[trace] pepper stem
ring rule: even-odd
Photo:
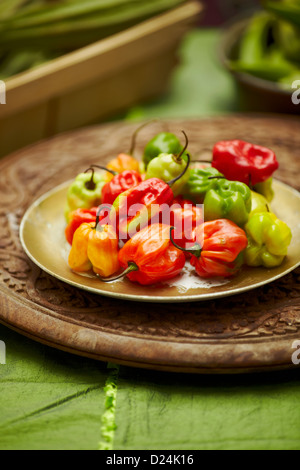
[[[226,177],[224,176],[212,176],[207,178],[209,179],[207,180],[222,179],[226,179]]]
[[[185,145],[179,155],[174,155],[174,160],[178,163],[180,163],[182,161],[182,157],[183,155],[186,151],[188,147],[189,143],[189,141],[187,136],[185,132],[185,131],[182,130],[183,135],[184,133],[185,141]]]
[[[193,255],[198,258],[200,258],[202,252],[202,248],[197,242],[191,249],[187,249],[183,248],[180,246],[174,241],[173,234],[172,232],[175,230],[175,227],[171,227],[170,230],[170,239],[172,243],[175,247],[181,251],[192,254]]]
[[[96,220],[94,229],[97,230],[97,228],[99,224],[100,220],[100,216],[103,209],[106,209],[111,210],[111,206],[106,205],[102,205],[98,208],[96,216]],[[101,232],[101,227],[100,230]]]
[[[252,183],[252,176],[250,172],[249,177],[249,184],[248,185],[251,190],[255,189],[254,188],[253,184]]]
[[[96,168],[106,171],[110,173],[114,176],[118,175],[119,173],[110,169],[107,168],[103,166],[99,166],[99,165],[94,164],[92,165],[91,165],[90,169],[92,168]]]
[[[92,172],[91,179],[85,183],[86,190],[87,189],[91,191],[94,191],[96,187],[96,183],[94,181],[94,174],[95,172],[93,168],[92,167],[88,169],[84,172],[86,173],[90,171]]]
[[[107,278],[103,278],[98,275],[102,282],[106,282],[107,283],[115,281],[124,277],[130,273],[134,271],[138,271],[139,269],[136,263],[134,262],[129,262],[128,265],[127,269],[122,273],[119,275],[115,277]]]
[[[194,160],[190,162],[193,163],[199,163],[212,164],[212,161],[204,160]]]
[[[137,137],[141,130],[148,126],[149,125],[158,121],[158,119],[154,119],[152,120],[147,122],[143,124],[137,129],[135,131],[132,136],[131,149],[130,147],[129,154],[131,156],[133,156],[136,146],[136,143]]]
[[[172,186],[173,185],[184,176],[188,169],[190,164],[190,156],[191,155],[187,154],[188,160],[187,164],[184,170],[179,176],[168,182],[167,183],[171,188]]]

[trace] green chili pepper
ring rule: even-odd
[[[245,31],[240,43],[238,60],[232,61],[231,66],[233,71],[250,74],[266,80],[279,81],[292,74],[297,70],[296,64],[289,60],[290,58],[285,54],[283,49],[280,45],[279,36],[280,24],[273,15],[268,12],[264,12],[254,15]],[[286,36],[284,41],[288,42]]]
[[[264,59],[266,52],[267,54],[268,40],[270,29],[274,23],[274,19],[267,13],[263,12],[262,13],[256,14],[251,20],[243,36],[240,45],[239,57],[243,64],[255,64],[260,61]]]
[[[146,179],[156,178],[160,179],[165,182],[168,182],[175,179],[181,174],[184,174],[180,179],[173,184],[172,188],[174,196],[177,197],[182,191],[189,179],[189,169],[184,172],[185,169],[188,165],[183,156],[188,146],[188,139],[185,133],[183,132],[186,139],[186,143],[184,148],[180,151],[179,155],[163,153],[151,160],[148,165],[146,173]]]
[[[300,5],[299,0],[286,0],[283,2],[265,0],[262,5],[269,11],[274,14],[281,19],[289,22],[296,25],[300,26]]]
[[[277,34],[278,44],[282,51],[285,56],[288,60],[299,62],[300,54],[300,28],[296,26],[285,21],[279,21],[277,27]],[[299,76],[299,69],[298,71],[298,78]]]
[[[300,75],[300,67],[298,70],[287,76],[283,78],[279,81],[279,84],[283,87],[281,88],[288,89],[290,92],[292,88],[293,90],[293,84],[296,82],[298,82]]]
[[[290,62],[285,58],[280,50],[273,49],[264,59],[256,63],[249,64],[238,61],[232,64],[232,70],[237,72],[241,72],[250,74],[266,80],[274,81],[278,81],[291,74],[297,70],[294,64]]]
[[[67,202],[65,210],[65,216],[67,221],[69,222],[69,214],[74,211],[78,209],[89,209],[97,206],[101,204],[101,193],[102,189],[106,182],[105,183],[104,175],[97,173],[91,168],[84,173],[79,174],[71,185],[68,190],[67,197]],[[92,172],[92,176],[87,173],[90,169]]]
[[[241,182],[229,181],[225,179],[215,179],[213,186],[206,194],[204,201],[204,216],[206,221],[221,219],[228,219],[240,226],[243,226],[248,220],[251,209],[251,192],[248,186]]]
[[[50,59],[55,58],[55,54],[47,54],[40,51],[29,51],[21,50],[23,51],[13,52],[6,55],[4,59],[0,63],[0,79],[4,80],[5,79],[29,69],[30,69],[44,63]]]
[[[292,239],[292,234],[290,229],[284,222],[280,220],[273,214],[269,212],[265,212],[263,213],[256,213],[251,217],[245,227],[248,238],[248,246],[245,253],[245,263],[249,266],[255,267],[262,266],[268,268],[272,268],[281,265],[288,251],[288,248]]]
[[[212,167],[207,167],[205,168],[194,168],[190,169],[190,173],[188,181],[183,191],[184,193],[184,198],[192,200],[196,204],[203,204],[206,193],[211,189],[215,182],[215,180],[211,177],[223,176],[218,170]]]
[[[273,179],[272,177],[261,183],[256,184],[253,189],[254,189],[254,191],[264,196],[268,202],[272,202],[273,199],[275,194],[273,188]]]
[[[146,167],[147,167],[150,161],[162,154],[167,154],[178,155],[182,150],[182,145],[180,141],[176,135],[167,132],[163,132],[155,136],[146,146],[144,150],[143,161]],[[187,160],[184,156],[182,157]]]

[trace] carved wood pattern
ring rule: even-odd
[[[114,357],[116,361],[145,366],[152,361],[154,368],[163,367],[168,368],[168,358],[149,357],[136,357],[135,347],[146,341],[172,344],[179,348],[183,345],[195,347],[216,342],[233,347],[238,343],[248,344],[250,349],[256,345],[276,343],[280,337],[280,351],[284,356],[282,339],[290,346],[293,339],[300,339],[300,268],[279,281],[243,295],[207,302],[158,306],[120,301],[86,293],[65,284],[44,273],[29,260],[22,250],[18,232],[21,219],[28,206],[41,195],[85,169],[92,163],[104,163],[120,152],[129,149],[131,135],[137,126],[133,124],[114,123],[68,133],[25,149],[0,161],[0,193],[1,197],[0,220],[0,294],[1,304],[0,321],[38,340],[81,354],[102,359]],[[189,135],[191,152],[201,158],[211,157],[211,150],[216,141],[223,139],[238,138],[248,140],[273,148],[280,158],[281,166],[277,178],[299,189],[300,162],[299,158],[300,138],[299,118],[255,117],[235,116],[210,120],[171,121],[166,124],[169,130],[177,133],[184,128]],[[127,341],[127,349],[132,347],[133,352],[126,352],[101,349],[101,337],[104,333],[116,341],[120,338]],[[139,137],[137,153],[141,153],[146,142],[157,132],[161,131],[162,123],[156,123],[145,129]],[[243,368],[243,362],[236,361],[232,354],[226,358],[228,369],[231,361]],[[69,341],[68,328],[72,330],[77,339]],[[283,365],[287,358],[276,358],[276,363]],[[251,361],[244,360],[244,367],[251,366]],[[63,333],[57,331],[63,324]],[[194,371],[192,366],[186,369]]]

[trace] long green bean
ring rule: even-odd
[[[40,7],[45,7],[45,5],[48,0],[1,0],[0,5],[0,22],[10,20],[17,17],[24,12],[29,12],[34,10]],[[78,0],[71,0],[76,1]]]
[[[39,26],[22,28],[14,28],[14,23],[7,22],[8,25],[0,27],[0,42],[3,47],[17,48],[20,47],[35,47],[51,49],[66,49],[79,47],[88,43],[115,33],[125,28],[168,9],[177,4],[182,3],[182,0],[150,0],[146,3],[140,0],[128,1],[122,0],[122,6],[120,3],[118,8],[108,8],[100,13],[95,12],[75,18],[73,17],[68,20],[44,24]]]
[[[20,73],[30,68],[32,68],[45,62],[54,57],[39,51],[20,51],[9,54],[1,63],[0,70],[0,79],[3,80]]]
[[[40,5],[33,9],[32,8],[24,9],[9,22],[12,27],[29,27],[40,26],[54,22],[59,22],[64,20],[68,20],[100,12],[104,13],[112,8],[118,8],[123,5],[126,5],[133,2],[141,3],[141,0],[89,0],[85,1],[73,0],[65,0],[58,3]]]
[[[37,26],[39,27],[55,23],[74,20],[100,14],[104,16],[114,14],[118,14],[118,12],[134,8],[147,11],[151,5],[156,5],[155,9],[171,8],[183,2],[183,0],[163,0],[159,1],[153,0],[128,0],[89,0],[85,1],[73,0],[66,0],[50,5],[39,6],[34,10],[29,10],[26,14],[26,10],[18,15],[16,15],[7,23],[7,27],[12,28],[29,28]],[[162,8],[157,8],[160,3]]]
[[[119,32],[144,20],[184,3],[187,0],[55,0],[0,0],[0,79],[6,78],[71,50],[82,47],[93,42]]]

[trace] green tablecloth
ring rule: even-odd
[[[289,372],[244,376],[224,377],[180,375],[119,367],[73,356],[36,343],[0,325],[0,339],[6,343],[6,365],[0,365],[1,388],[0,415],[0,449],[98,449],[133,450],[264,449],[300,449],[300,377],[299,368]],[[132,110],[127,115],[128,119],[155,117],[205,116],[237,110],[237,100],[234,84],[218,65],[215,55],[218,34],[213,31],[195,31],[188,36],[182,47],[182,63],[174,74],[169,94],[155,103]]]

